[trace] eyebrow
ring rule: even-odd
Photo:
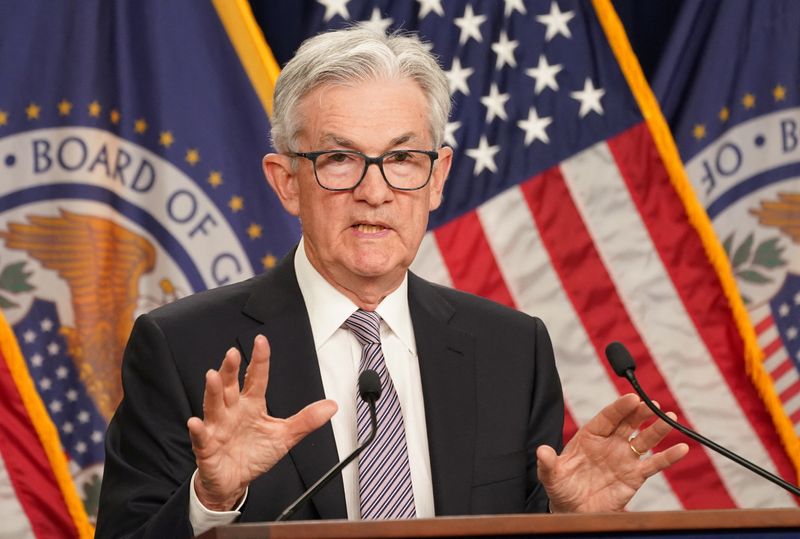
[[[356,149],[356,143],[349,139],[333,134],[324,134],[321,140],[324,143],[329,142],[338,147],[350,149]],[[389,141],[389,147],[395,147],[410,141],[416,140],[418,137],[413,133],[409,132],[401,135]]]

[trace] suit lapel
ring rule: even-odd
[[[262,285],[252,294],[244,308],[244,313],[264,324],[260,327],[239,336],[239,345],[248,354],[252,350],[253,340],[258,333],[264,334],[270,342],[271,352],[267,405],[270,415],[283,418],[291,416],[310,403],[325,398],[313,337],[303,298],[298,285],[294,269],[294,249],[271,273],[265,276]],[[332,428],[329,422],[312,433],[290,450],[289,455],[307,489],[339,461]],[[338,476],[311,500],[322,519],[338,519],[347,518],[342,478]]]
[[[448,324],[454,314],[454,308],[438,294],[432,285],[409,273],[409,303],[419,359],[426,419],[436,515],[469,514],[474,457],[474,444],[476,429],[476,390],[473,337]]]

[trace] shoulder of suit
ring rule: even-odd
[[[428,281],[410,272],[409,279],[410,287],[425,291],[437,295],[451,306],[456,314],[485,317],[495,320],[514,320],[520,323],[530,323],[535,320],[541,323],[538,318],[534,317],[515,309],[480,296]]]

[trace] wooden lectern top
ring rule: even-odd
[[[800,537],[800,509],[772,509],[760,510],[746,509],[742,510],[711,510],[615,513],[506,515],[451,517],[397,521],[315,521],[235,524],[218,527],[201,535],[201,539],[313,539],[475,537],[521,537],[543,535],[554,537],[579,537],[591,532],[636,537],[656,536],[659,532],[671,532],[676,535],[706,531],[719,532],[720,537],[737,531],[737,537],[761,537],[764,531],[784,531],[773,537]]]

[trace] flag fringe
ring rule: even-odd
[[[280,72],[280,68],[264,38],[263,34],[253,15],[252,10],[247,0],[213,0],[213,4],[224,27],[256,92],[269,117],[272,113],[272,100],[275,83]]]
[[[607,38],[653,137],[656,146],[667,170],[672,184],[682,201],[690,223],[697,230],[708,257],[717,274],[732,311],[737,328],[744,344],[745,368],[765,404],[800,482],[800,442],[775,390],[770,377],[763,365],[763,352],[758,344],[756,334],[738,290],[729,261],[705,210],[701,205],[683,167],[674,139],[653,93],[633,52],[622,25],[612,5],[610,0],[593,0],[593,5]]]
[[[6,362],[13,381],[19,392],[21,400],[42,445],[63,497],[68,511],[75,524],[80,539],[91,539],[94,535],[94,529],[90,522],[82,502],[75,488],[56,428],[48,414],[31,378],[14,334],[1,310],[0,312],[0,351]]]

